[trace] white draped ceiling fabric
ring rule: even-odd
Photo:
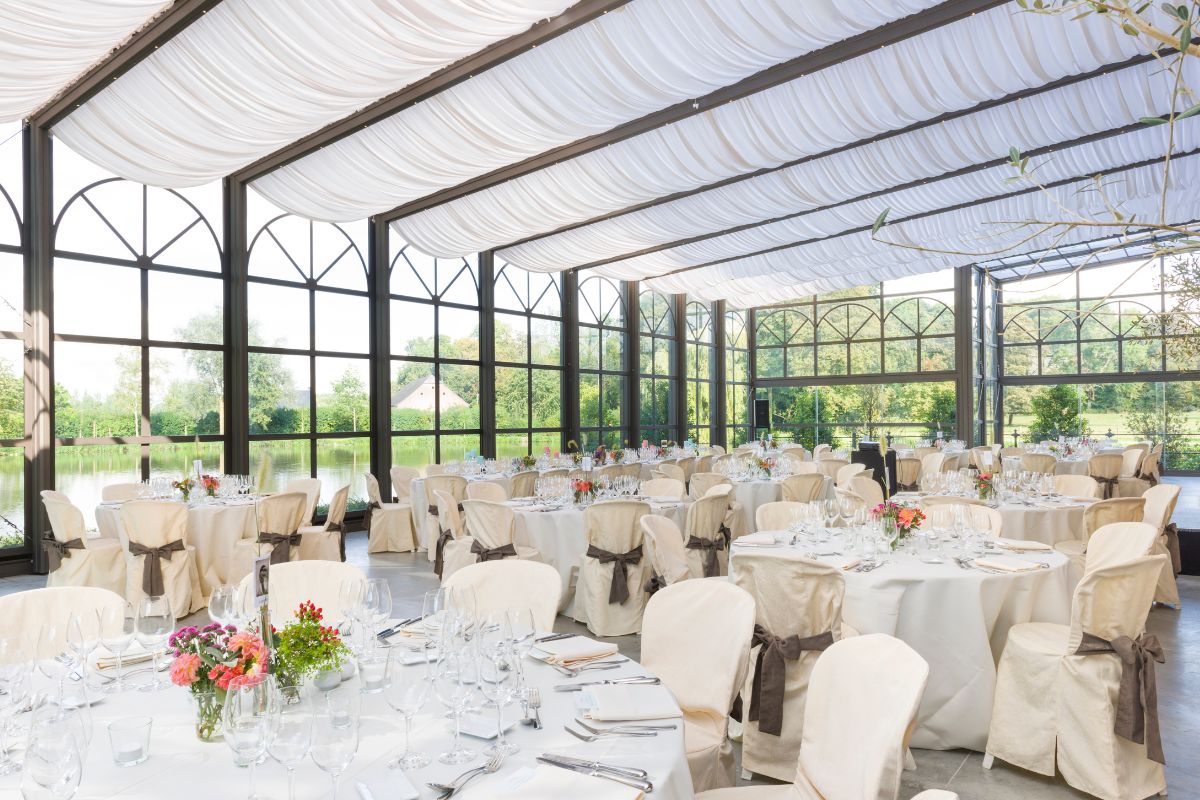
[[[1169,113],[1173,87],[1149,47],[1103,18],[1024,14],[1012,3],[1001,4],[734,100],[579,154],[439,204],[437,193],[701,97],[787,62],[944,6],[942,0],[631,0],[625,4],[258,178],[251,186],[282,209],[313,219],[347,222],[432,198],[435,204],[391,222],[396,233],[424,254],[450,258],[490,249],[519,268],[548,272],[576,268],[739,307],[775,303],[818,292],[984,261],[1012,247],[1022,252],[1102,238],[1114,231],[1080,228],[1039,232],[1004,222],[1097,213],[1100,198],[1084,189],[1088,175],[1106,173],[1106,195],[1127,211],[1152,216],[1165,191],[1173,222],[1199,219],[1200,117],[1179,123],[1175,136],[1176,160],[1164,191],[1161,159],[1167,148],[1166,127],[1136,128],[1135,119]],[[53,132],[73,149],[121,176],[158,186],[194,186],[236,171],[318,129],[571,6],[568,0],[225,0],[59,123]],[[0,76],[0,119],[19,116],[47,98],[165,4],[136,0],[0,0]],[[1053,196],[1013,181],[1003,158],[1011,146],[1037,152],[1038,176]],[[872,241],[869,224],[887,207],[891,221],[882,236],[907,248]],[[1200,86],[1200,69],[1193,62],[1186,83]]]

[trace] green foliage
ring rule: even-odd
[[[1030,404],[1034,418],[1031,424],[1026,439],[1032,441],[1047,439],[1056,439],[1059,435],[1072,437],[1085,435],[1088,431],[1088,424],[1081,414],[1081,394],[1075,386],[1068,384],[1042,388],[1032,398]]]
[[[347,646],[343,643],[334,627],[322,625],[323,611],[308,600],[299,606],[295,619],[279,631],[273,631],[272,666],[281,681],[297,683],[305,677],[321,671],[339,669],[349,654]]]

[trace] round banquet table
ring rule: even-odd
[[[236,543],[243,538],[254,539],[257,534],[255,499],[206,499],[188,505],[186,543],[195,547],[198,573],[203,596],[207,598],[215,587],[236,582],[241,576],[232,575],[232,559]],[[126,537],[120,514],[121,503],[103,503],[96,507],[97,526],[102,537],[118,539],[125,545]]]
[[[756,532],[756,511],[761,505],[782,500],[782,479],[755,479],[742,481],[733,480],[735,500],[741,505],[744,526],[743,530],[747,533]],[[825,475],[823,499],[836,499],[833,479]]]
[[[76,799],[160,800],[169,796],[178,800],[245,797],[249,788],[249,771],[235,767],[229,747],[224,742],[202,743],[196,738],[191,700],[186,689],[170,686],[153,693],[130,690],[118,695],[105,695],[93,707],[93,730]],[[553,691],[556,684],[586,681],[588,673],[574,680],[530,659],[526,667],[528,681],[541,690],[543,730],[517,724],[506,732],[509,740],[519,745],[520,751],[507,757],[497,774],[477,778],[457,796],[465,800],[524,796],[518,789],[508,790],[526,770],[535,767],[538,754],[555,753],[647,770],[654,785],[653,797],[662,800],[686,800],[695,796],[684,752],[682,719],[677,730],[663,731],[653,738],[613,737],[587,744],[566,733],[563,726],[578,716],[575,704],[580,693]],[[404,774],[424,799],[433,796],[426,781],[444,782],[485,761],[482,756],[468,765],[444,766],[436,757],[450,748],[454,728],[433,696],[413,721],[412,748],[431,756],[431,766],[405,773],[386,768],[386,762],[403,751],[404,720],[378,694],[362,696],[359,749],[352,763],[342,777],[339,798],[359,797],[355,785],[363,782],[376,800],[400,798],[396,777]],[[109,722],[136,716],[153,717],[149,758],[141,764],[125,768],[114,766],[106,728]],[[296,769],[296,796],[307,800],[326,800],[330,795],[330,777],[307,758]],[[256,769],[257,791],[264,797],[286,798],[286,771],[268,756]],[[20,773],[0,777],[0,797],[19,797]],[[603,672],[605,678],[647,675],[647,671],[632,660],[620,668]],[[463,746],[480,752],[492,742],[463,735]],[[519,703],[505,707],[505,720],[516,721],[522,716]],[[485,718],[495,726],[495,710],[483,709]],[[357,687],[357,677],[343,682],[345,690]],[[423,663],[404,670],[426,670]]]
[[[573,588],[578,571],[588,547],[583,508],[572,504],[559,508],[550,508],[529,498],[510,501],[506,504],[513,508],[516,519],[515,544],[534,547],[539,551],[539,560],[554,567],[559,573],[563,585],[559,612],[569,616],[573,614],[574,594]],[[685,530],[687,512],[692,500],[647,499],[652,513],[670,518],[678,525],[681,531]]]
[[[1089,460],[1081,458],[1060,458],[1056,460],[1055,475],[1089,475]],[[1020,457],[1014,456],[1003,457],[1003,469],[1007,472],[1021,472]]]
[[[958,567],[953,558],[963,553],[945,546],[941,564],[923,563],[917,555],[899,552],[889,556],[883,566],[868,572],[844,571],[846,589],[842,608],[844,621],[859,633],[882,633],[898,637],[915,649],[929,664],[930,672],[911,743],[913,747],[929,749],[967,748],[982,752],[987,739],[998,662],[1010,627],[1023,622],[1069,623],[1071,599],[1066,558],[1058,553],[1011,555],[1019,559],[1046,563],[1049,567],[1027,572],[999,574]],[[730,571],[736,573],[738,554],[764,552],[792,558],[802,557],[810,545],[761,547],[734,543]],[[818,560],[842,564],[852,560],[847,556],[826,556]]]
[[[1007,501],[994,506],[1001,514],[1003,522],[1002,535],[1007,538],[1038,541],[1051,545],[1064,541],[1084,539],[1083,512],[1094,501],[1077,498],[1054,497],[1033,499],[1026,501]],[[899,493],[892,498],[898,502],[916,505],[919,501],[920,495],[913,493]]]

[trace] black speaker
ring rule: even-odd
[[[770,428],[770,417],[769,400],[765,399],[756,399],[754,402],[754,427],[759,428]]]

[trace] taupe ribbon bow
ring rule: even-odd
[[[182,539],[177,539],[159,547],[152,548],[130,540],[128,547],[129,553],[134,556],[144,556],[142,588],[144,593],[149,596],[159,596],[165,593],[161,559],[171,560],[173,553],[185,551],[185,546]]]
[[[380,502],[369,502],[364,514],[364,529],[369,532],[370,530],[373,513],[376,509],[383,508]]]
[[[1150,485],[1152,487],[1158,484],[1158,480],[1156,476],[1139,468],[1139,469],[1135,477],[1147,481]]]
[[[328,521],[325,526],[325,531],[335,531],[339,533],[339,547],[340,559],[343,563],[346,560],[345,547],[346,527],[344,521],[336,523]],[[368,523],[367,528],[369,531],[370,511],[369,507],[365,521]]]
[[[918,484],[916,483],[907,484],[897,482],[897,492],[914,492],[918,491]]]
[[[651,596],[661,589],[666,588],[667,584],[666,579],[662,576],[657,574],[653,574],[647,583],[645,589],[646,593]]]
[[[270,555],[270,565],[290,562],[291,547],[299,547],[302,537],[300,533],[284,534],[265,532],[260,532],[257,539],[258,544],[268,544],[273,546]]]
[[[1103,499],[1111,499],[1118,494],[1119,477],[1097,477],[1096,479],[1103,487]]]
[[[510,543],[494,548],[487,548],[477,540],[473,540],[470,549],[471,552],[477,554],[477,563],[486,562],[492,560],[501,560],[506,557],[513,557],[517,556],[514,543]]]
[[[624,604],[630,596],[628,585],[628,564],[639,564],[643,556],[641,544],[626,553],[619,554],[604,550],[590,544],[585,556],[597,559],[601,564],[608,563],[613,563],[613,571],[608,600],[609,604]]]
[[[684,547],[688,549],[699,550],[705,550],[704,577],[716,577],[720,575],[720,567],[717,553],[724,549],[725,544],[723,539],[708,540],[692,535]]]
[[[43,546],[47,558],[49,571],[54,572],[60,567],[63,559],[71,556],[71,550],[85,550],[85,545],[80,537],[65,541],[59,541],[49,532],[43,535]]]
[[[440,530],[436,544],[434,569],[439,578],[442,576],[444,564],[444,548],[446,543],[454,539],[453,532],[449,530]]]
[[[1171,558],[1173,573],[1178,576],[1181,572],[1181,556],[1178,526],[1172,522],[1165,526],[1164,531],[1166,538],[1166,546]]]
[[[731,541],[731,529],[723,521],[718,530],[723,538],[725,548],[729,548]]]
[[[835,643],[831,631],[807,637],[801,637],[794,634],[785,638],[776,637],[760,625],[755,625],[751,647],[760,646],[756,661],[751,700],[747,720],[759,722],[759,732],[780,737],[782,730],[786,677],[786,660],[798,660],[803,651],[823,651]]]
[[[1123,739],[1139,744],[1145,744],[1148,758],[1160,764],[1165,764],[1160,735],[1156,686],[1155,663],[1165,663],[1164,649],[1154,634],[1144,634],[1135,640],[1127,636],[1121,636],[1109,641],[1085,632],[1075,654],[1084,655],[1114,652],[1122,663],[1122,673],[1117,702],[1114,732]]]

